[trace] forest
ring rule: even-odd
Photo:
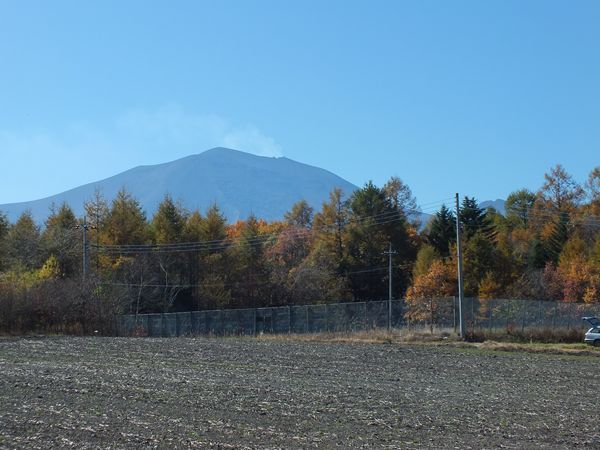
[[[335,189],[317,211],[302,200],[293,205],[281,221],[267,222],[255,216],[229,224],[216,204],[203,211],[190,211],[166,194],[153,216],[148,218],[137,200],[123,188],[110,203],[98,192],[85,203],[85,217],[76,217],[69,204],[54,205],[42,227],[26,211],[13,224],[0,212],[0,332],[111,333],[115,314],[219,309],[388,299],[388,259],[391,248],[393,298],[406,298],[407,314],[416,319],[431,299],[457,295],[456,212],[453,196],[433,204],[419,206],[408,185],[394,176],[381,188],[369,182],[351,194]],[[462,196],[458,215],[463,253],[465,296],[483,298],[510,298],[600,303],[600,166],[593,169],[584,183],[579,183],[559,164],[542,176],[537,192],[518,188],[507,197],[504,215],[492,208],[483,209],[474,197]],[[431,219],[422,224],[421,212],[431,213]]]

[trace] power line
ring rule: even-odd
[[[281,231],[257,236],[249,239],[235,240],[227,239],[178,243],[156,244],[93,245],[97,250],[104,253],[121,254],[160,253],[183,252],[193,252],[205,250],[216,251],[227,249],[235,245],[248,247],[261,246],[270,240],[276,238],[285,232],[291,239],[303,237],[310,238],[310,234],[321,231],[338,231],[354,224],[371,220],[375,221],[364,225],[368,227],[385,225],[406,219],[401,211],[387,211],[376,215],[352,218],[340,224],[333,224],[311,229],[293,229],[287,228]],[[425,209],[435,208],[431,206]],[[424,211],[418,210],[419,214]]]

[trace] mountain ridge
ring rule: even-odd
[[[348,197],[357,187],[330,171],[293,160],[286,157],[265,157],[222,147],[217,147],[163,163],[151,165],[139,165],[104,179],[84,184],[57,194],[34,200],[0,205],[0,212],[5,212],[12,223],[25,211],[30,210],[36,222],[42,224],[50,213],[52,207],[67,203],[78,217],[84,213],[84,202],[92,199],[98,189],[109,203],[115,198],[118,191],[124,188],[137,199],[148,217],[152,216],[159,204],[167,194],[190,210],[204,211],[213,204],[217,204],[229,222],[246,218],[252,214],[269,221],[282,219],[285,212],[296,202],[304,198],[316,210],[320,210],[322,203],[328,200],[329,194],[334,187],[340,187]],[[480,202],[481,207],[493,206],[500,213],[504,214],[504,200]],[[434,214],[421,213],[417,215],[423,228]]]
[[[232,149],[217,147],[203,152],[156,165],[140,165],[101,180],[88,183],[54,195],[30,201],[0,205],[0,210],[6,213],[13,223],[25,210],[30,210],[36,222],[42,223],[50,213],[50,206],[68,203],[78,217],[83,214],[84,202],[91,199],[96,190],[100,190],[107,201],[112,201],[120,189],[124,188],[136,198],[148,216],[152,215],[162,200],[167,194],[190,210],[198,209],[202,211],[216,203],[230,222],[247,217],[250,213],[267,220],[281,219],[296,201],[304,199],[312,206],[318,209],[334,187],[340,187],[347,196],[357,187],[330,171],[282,157],[263,157]]]

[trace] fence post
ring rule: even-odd
[[[291,307],[292,306],[288,305],[288,334],[291,334],[291,327],[292,329],[291,322],[292,324],[291,315]]]
[[[526,302],[525,300],[521,300],[521,326],[522,324],[521,329],[522,333],[524,333],[525,324],[526,316]]]
[[[309,313],[308,305],[306,305],[304,306],[305,312],[305,332],[308,333],[309,331],[309,316],[308,311]]]
[[[257,332],[257,308],[253,308],[253,336],[256,336]]]

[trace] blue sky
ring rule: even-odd
[[[404,179],[422,203],[431,203],[459,192],[482,200],[502,198],[520,187],[538,189],[548,168],[560,162],[580,183],[600,160],[600,1],[575,1],[332,1],[152,1],[0,1],[0,162],[2,169],[0,204],[44,197],[139,165],[164,162],[221,145],[268,156],[282,156],[330,170],[359,186],[370,180],[381,186],[392,174]]]

